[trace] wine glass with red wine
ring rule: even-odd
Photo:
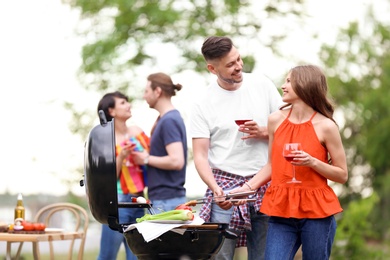
[[[236,120],[235,121],[235,122],[238,126],[243,125],[246,123],[244,122],[253,121],[253,119],[238,119]],[[244,136],[244,133],[242,133],[242,136]],[[242,140],[243,142],[246,140]]]
[[[283,149],[283,155],[286,160],[291,163],[294,159],[297,152],[302,150],[301,144],[299,143],[285,143]],[[288,183],[301,183],[301,181],[297,180],[295,174],[295,167],[296,166],[292,165],[293,172],[293,176],[291,181],[287,182]]]

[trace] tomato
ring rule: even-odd
[[[22,221],[23,229],[23,230],[28,231],[32,231],[34,230],[34,226],[33,223],[32,223],[25,221],[23,223]]]
[[[184,204],[181,204],[179,205],[174,209],[179,210],[188,210],[192,211],[192,208]]]
[[[44,231],[46,227],[44,223],[33,223],[34,230],[39,231]]]

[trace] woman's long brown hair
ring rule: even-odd
[[[312,108],[326,117],[330,119],[337,124],[333,118],[334,108],[332,103],[327,96],[328,87],[326,78],[324,74],[320,68],[316,66],[312,65],[304,65],[295,67],[290,70],[290,77],[291,85],[294,91],[301,100]],[[292,104],[286,104],[279,109],[282,109],[289,106]]]

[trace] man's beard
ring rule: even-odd
[[[223,81],[229,84],[234,84],[241,83],[243,79],[242,76],[240,80],[237,80],[225,78],[220,75],[219,74],[219,78]]]

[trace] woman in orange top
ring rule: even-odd
[[[329,259],[336,229],[336,223],[333,215],[343,211],[336,195],[328,184],[328,180],[344,184],[348,180],[348,174],[345,153],[337,125],[333,118],[334,109],[327,97],[327,83],[325,75],[318,67],[310,65],[294,67],[288,74],[285,82],[282,87],[283,93],[283,101],[287,104],[269,116],[268,122],[269,142],[269,162],[255,176],[237,191],[244,191],[250,189],[256,189],[271,179],[271,184],[264,196],[260,211],[270,216],[265,255],[266,259],[293,259],[298,249],[302,245],[303,259]],[[285,143],[301,143],[302,150],[294,151],[294,159],[290,162],[283,158],[283,147]],[[301,182],[295,183],[290,182],[293,176],[293,164],[295,166],[296,178]]]

